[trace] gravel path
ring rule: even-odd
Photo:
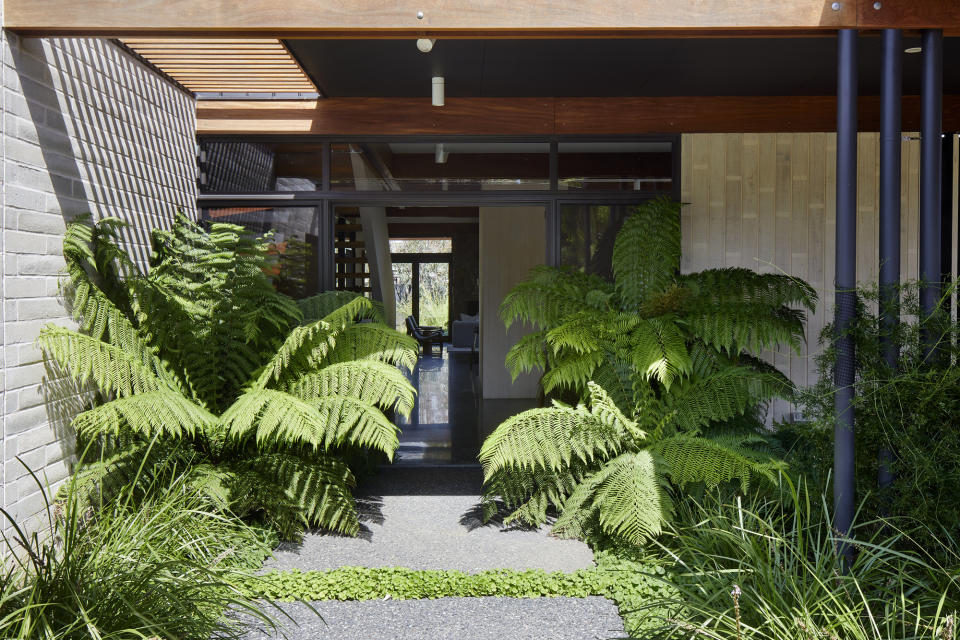
[[[429,600],[339,602],[333,601],[312,603],[323,620],[302,604],[284,604],[283,609],[297,624],[285,620],[281,630],[291,640],[451,640],[544,640],[578,640],[627,638],[615,605],[603,598],[547,598],[525,599],[484,597],[480,598],[445,598]],[[248,634],[246,640],[284,637],[280,634],[259,629]]]
[[[477,509],[481,485],[481,471],[474,467],[394,467],[384,468],[358,492],[358,500],[362,505],[362,532],[357,538],[320,533],[307,534],[301,544],[283,544],[264,568],[271,569],[327,570],[343,566],[383,567],[400,566],[415,569],[459,570],[471,573],[493,568],[532,569],[567,572],[593,565],[592,554],[588,546],[580,542],[549,537],[546,528],[535,530],[481,523]]]

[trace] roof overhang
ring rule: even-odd
[[[633,37],[662,34],[721,35],[814,34],[841,28],[877,29],[894,26],[907,29],[942,28],[949,32],[960,32],[960,3],[949,0],[774,0],[616,0],[532,0],[520,3],[503,0],[395,0],[286,0],[277,3],[260,0],[4,0],[4,27],[26,35],[106,36],[121,37],[133,35],[219,37],[448,37]]]

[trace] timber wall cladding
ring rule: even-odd
[[[754,134],[691,134],[682,136],[682,201],[688,203],[682,210],[682,272],[687,273],[713,267],[743,267],[765,272],[783,272],[807,280],[816,290],[820,298],[816,312],[807,318],[807,347],[799,357],[788,350],[764,355],[799,386],[816,382],[815,355],[821,350],[817,336],[832,317],[834,291],[836,134],[827,133]],[[878,272],[879,133],[859,133],[858,143],[857,279],[862,283],[877,282]],[[901,233],[901,279],[918,278],[919,144],[916,134],[906,134],[902,146]],[[774,412],[778,418],[787,408],[779,406]]]

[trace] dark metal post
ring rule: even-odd
[[[923,30],[922,40],[921,129],[919,275],[923,285],[920,291],[921,312],[927,318],[935,311],[940,298],[941,264],[941,187],[942,171],[941,158],[942,112],[942,29]],[[924,344],[928,351],[933,348],[936,337],[924,331]]]
[[[881,93],[879,240],[879,271],[882,353],[887,364],[893,372],[898,368],[899,346],[894,338],[899,320],[899,305],[901,189],[901,109],[902,77],[902,35],[900,29],[884,29],[883,36]],[[892,454],[888,448],[883,448],[880,452],[878,484],[881,489],[893,483]]]
[[[848,331],[854,319],[856,296],[857,139],[857,32],[853,29],[841,29],[838,35],[836,222],[835,326],[837,334],[837,345],[834,448],[834,525],[841,534],[848,533],[854,516],[855,485],[854,413],[852,405],[854,390],[855,358],[854,343]]]

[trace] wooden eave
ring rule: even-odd
[[[635,37],[647,35],[780,35],[814,35],[842,28],[875,29],[898,27],[907,29],[942,28],[949,34],[960,32],[960,2],[949,0],[729,0],[528,0],[395,0],[284,0],[278,3],[261,0],[4,0],[4,27],[26,35],[108,36],[113,37],[147,36],[232,38],[429,37]]]

